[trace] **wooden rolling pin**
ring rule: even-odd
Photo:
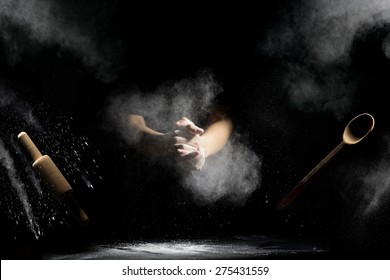
[[[31,139],[26,132],[21,132],[18,136],[18,138],[29,154],[33,161],[32,165],[34,170],[40,177],[50,191],[58,201],[64,202],[71,211],[76,219],[81,225],[85,225],[89,222],[89,218],[83,210],[79,205],[77,201],[73,195],[73,189],[49,156],[47,155],[42,155]]]

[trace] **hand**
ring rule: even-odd
[[[182,168],[188,170],[200,170],[203,166],[205,162],[206,157],[204,148],[200,140],[200,134],[204,134],[204,130],[195,125],[193,122],[188,119],[183,117],[182,119],[176,122],[176,127],[174,139],[175,155],[177,164]]]
[[[176,128],[179,129],[183,129],[185,128],[187,132],[188,133],[192,135],[200,135],[204,133],[204,130],[201,128],[197,126],[191,121],[187,118],[186,117],[182,117],[182,119],[176,122]]]

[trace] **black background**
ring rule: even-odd
[[[351,54],[351,74],[358,80],[357,101],[351,113],[340,121],[327,114],[302,112],[291,106],[285,96],[281,79],[287,63],[301,57],[271,58],[261,56],[257,49],[266,32],[280,19],[278,11],[287,5],[286,1],[263,1],[254,6],[234,5],[213,6],[194,2],[184,6],[141,6],[118,1],[67,1],[67,6],[80,8],[80,24],[91,19],[98,27],[98,39],[105,41],[120,41],[120,67],[114,71],[118,78],[109,82],[96,78],[94,71],[84,66],[78,57],[67,51],[58,56],[58,47],[54,45],[41,48],[37,51],[25,54],[14,66],[7,62],[4,42],[0,41],[0,72],[4,80],[34,109],[44,104],[47,111],[39,116],[55,119],[59,114],[72,119],[71,129],[74,134],[88,137],[91,146],[99,152],[100,174],[105,181],[96,181],[94,192],[74,186],[77,195],[92,219],[88,227],[81,227],[70,218],[67,225],[53,225],[36,245],[31,234],[15,230],[6,210],[2,208],[2,228],[6,228],[3,240],[12,257],[38,257],[41,252],[47,250],[73,251],[94,242],[111,242],[121,240],[216,237],[224,237],[243,234],[252,235],[264,234],[285,236],[294,240],[317,242],[329,247],[336,257],[379,256],[390,247],[388,216],[390,212],[387,202],[361,225],[356,222],[355,211],[358,205],[346,203],[341,186],[348,184],[348,178],[338,169],[360,161],[375,159],[381,154],[381,136],[389,131],[386,96],[388,91],[389,61],[383,54],[380,43],[387,32],[388,26],[370,30],[360,37],[355,38]],[[220,202],[212,206],[199,206],[177,185],[175,176],[166,171],[160,178],[160,184],[153,187],[153,182],[148,182],[149,163],[144,159],[134,156],[130,161],[122,156],[132,154],[114,136],[100,127],[102,115],[107,99],[115,89],[124,84],[133,84],[144,90],[152,90],[165,81],[179,79],[194,75],[203,68],[212,69],[239,109],[235,116],[238,130],[249,135],[249,143],[263,159],[261,187],[251,197],[245,207],[236,207]],[[340,142],[343,129],[349,119],[361,112],[370,112],[376,117],[376,127],[369,139],[358,147],[344,151],[323,172],[288,210],[280,210],[277,203],[316,163]],[[2,114],[2,136],[9,137],[29,128],[15,119],[11,120]],[[136,164],[140,172],[129,177],[127,171]],[[279,123],[288,124],[287,130],[281,131]],[[28,248],[27,243],[33,251],[19,251],[19,247]],[[268,122],[256,122],[257,117]],[[84,157],[95,157],[95,152]]]

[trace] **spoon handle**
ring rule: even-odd
[[[345,144],[343,141],[335,147],[327,156],[323,159],[305,176],[288,194],[281,202],[280,205],[283,207],[287,207],[304,188],[307,184],[314,176],[317,172],[321,170],[334,156],[340,151]]]

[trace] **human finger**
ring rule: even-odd
[[[204,129],[201,128],[192,123],[186,126],[187,130],[187,132],[193,135],[200,135],[204,133]]]
[[[191,160],[197,157],[200,153],[200,152],[196,150],[194,151],[190,151],[182,149],[179,149],[177,150],[180,157],[180,158],[177,159],[180,161],[186,161]]]
[[[187,144],[182,143],[184,144],[175,144],[174,146],[179,155],[185,155],[193,152],[199,150],[195,147]]]

